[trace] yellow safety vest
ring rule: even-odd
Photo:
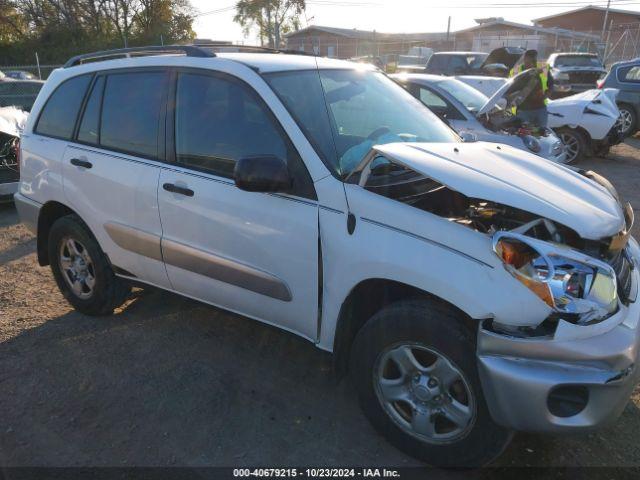
[[[539,63],[538,66],[542,71],[539,75],[541,80],[543,92],[544,94],[548,89],[548,73],[544,67],[544,64]],[[513,70],[512,68],[509,74],[509,78],[515,76],[514,68]],[[524,66],[525,65],[520,65],[519,71],[518,73],[525,71]]]
[[[541,73],[539,75],[541,81],[543,93],[546,93],[548,89],[548,73],[544,65],[539,62],[537,67],[541,69]],[[509,74],[509,78],[515,76],[515,72],[512,68]],[[525,71],[524,64],[519,67],[519,73]],[[511,111],[515,116],[517,109],[515,106],[511,108]],[[548,103],[548,99],[545,99],[545,104]]]

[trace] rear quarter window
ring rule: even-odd
[[[640,66],[630,66],[628,67],[623,67],[618,70],[618,77],[619,81],[623,82],[636,83],[640,83]]]
[[[74,130],[77,117],[83,100],[92,77],[92,74],[87,74],[69,79],[58,86],[47,100],[38,120],[35,130],[37,134],[63,139],[71,139]]]

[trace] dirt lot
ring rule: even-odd
[[[65,466],[188,465],[192,466],[375,465],[416,465],[415,461],[394,449],[373,431],[359,409],[353,391],[347,382],[337,384],[332,376],[330,356],[292,335],[168,293],[142,290],[119,314],[106,318],[89,318],[72,311],[58,292],[48,268],[37,267],[34,238],[19,224],[14,208],[0,206],[0,466]],[[569,466],[640,466],[640,389],[616,424],[595,434],[576,437],[518,435],[498,463],[502,465]],[[586,166],[606,175],[633,204],[640,218],[640,151],[631,145],[617,146],[608,159],[592,159]]]

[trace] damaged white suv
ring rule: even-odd
[[[606,180],[590,172],[579,173],[508,146],[481,142],[465,144],[420,102],[373,67],[323,58],[280,53],[214,52],[211,48],[186,46],[107,52],[76,58],[51,75],[36,102],[21,141],[21,178],[16,201],[22,220],[36,232],[39,264],[50,265],[62,293],[77,310],[92,315],[109,314],[124,302],[133,282],[169,290],[292,331],[333,354],[338,373],[350,372],[366,416],[396,447],[435,466],[470,466],[488,463],[506,447],[512,431],[579,432],[617,418],[637,381],[640,305],[637,299],[640,259],[639,245],[629,234],[634,213]]]

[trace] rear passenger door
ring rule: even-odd
[[[252,87],[233,76],[204,70],[176,71],[175,90],[169,97],[175,100],[175,112],[168,117],[169,152],[175,159],[174,168],[161,172],[158,194],[163,231],[162,250],[172,287],[178,292],[296,332],[313,340],[317,336],[318,302],[318,207],[312,181],[298,153],[269,108]],[[294,178],[294,189],[288,194],[269,194],[242,191],[235,186],[233,175],[235,164],[241,157],[274,155],[286,161]]]
[[[168,73],[162,69],[142,69],[99,73],[93,77],[73,137],[63,155],[63,174],[64,190],[68,205],[76,211],[88,225],[118,273],[167,288],[169,284],[160,249],[160,242],[162,233],[157,200],[157,189],[161,168],[164,164],[164,128],[168,80]]]

